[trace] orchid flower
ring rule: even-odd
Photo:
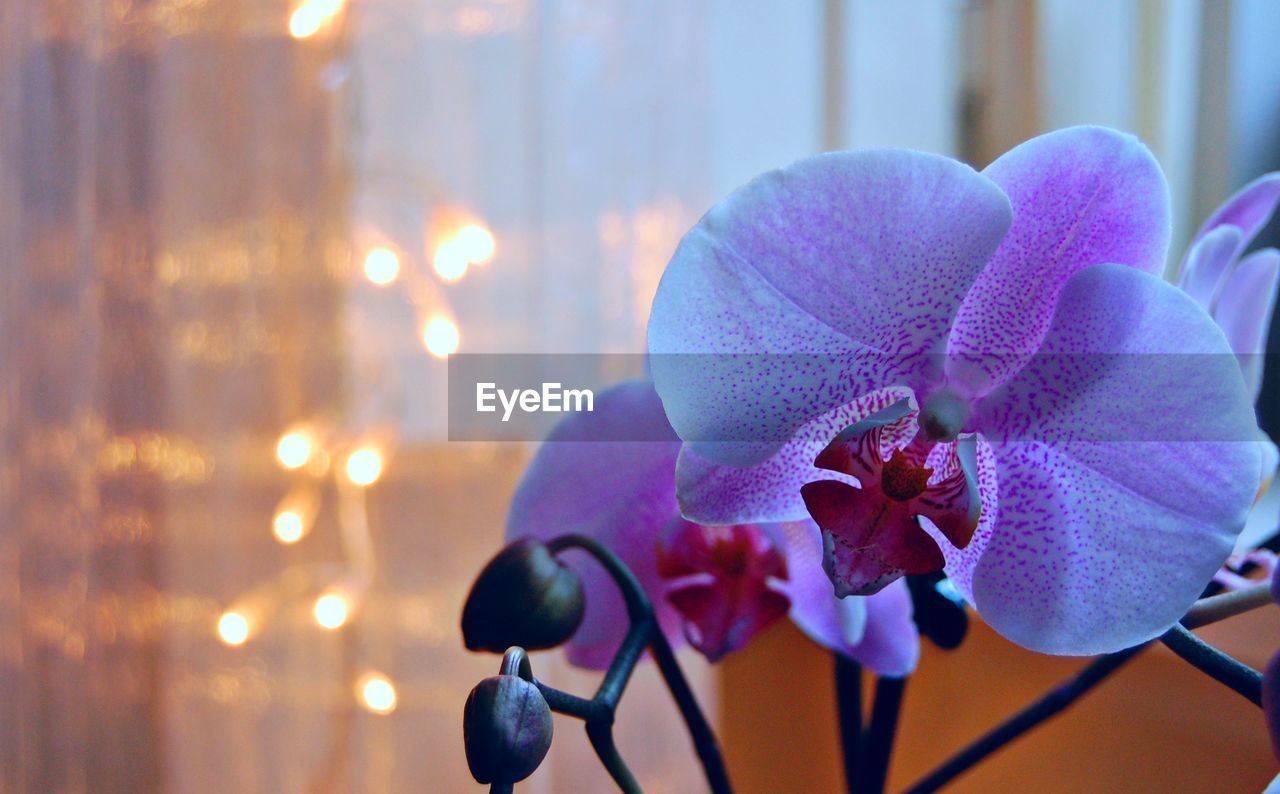
[[[902,676],[914,669],[920,651],[910,597],[904,582],[869,598],[835,599],[820,567],[821,543],[818,528],[810,521],[705,527],[680,518],[675,493],[675,466],[681,443],[671,428],[650,381],[630,381],[596,396],[593,412],[572,414],[554,429],[525,472],[513,499],[508,520],[508,540],[529,536],[544,540],[569,532],[588,535],[605,544],[627,564],[652,600],[661,628],[674,647],[686,640],[713,662],[740,647],[785,614],[812,639],[885,675]],[[571,663],[592,668],[607,667],[627,631],[626,609],[611,580],[591,561],[568,550],[563,559],[580,573],[586,594],[584,621],[565,649]]]
[[[709,524],[793,521],[812,513],[824,535],[824,564],[839,594],[873,593],[907,573],[945,569],[957,589],[998,632],[1030,649],[1062,655],[1112,652],[1157,636],[1178,621],[1230,552],[1256,490],[1259,451],[1250,396],[1223,332],[1187,294],[1160,279],[1170,234],[1168,190],[1151,152],[1133,137],[1100,127],[1076,127],[1037,137],[1002,156],[981,173],[947,157],[904,150],[836,151],[761,176],[716,205],[682,240],[659,285],[648,327],[652,373],[669,419],[684,443],[677,466],[678,493],[686,519]]]
[[[1264,352],[1270,318],[1274,309],[1280,272],[1280,249],[1266,248],[1244,255],[1245,250],[1270,219],[1280,201],[1280,172],[1273,172],[1251,182],[1218,208],[1195,235],[1181,263],[1179,284],[1203,308],[1210,313],[1225,333],[1228,342],[1239,360],[1248,388],[1256,401],[1261,386]]]
[[[1280,251],[1269,247],[1243,255],[1248,246],[1270,219],[1280,201],[1280,172],[1273,172],[1251,182],[1220,206],[1195,235],[1179,267],[1179,284],[1220,326],[1239,361],[1246,383],[1256,401],[1261,388],[1268,328],[1275,307],[1280,270]],[[1258,503],[1238,541],[1237,552],[1249,550],[1275,533],[1280,509],[1280,499],[1266,493],[1275,476],[1280,457],[1275,443],[1259,430],[1262,461]]]

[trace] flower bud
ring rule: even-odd
[[[532,650],[555,647],[569,639],[581,624],[585,606],[582,584],[576,573],[558,561],[542,543],[526,537],[508,545],[480,573],[470,591],[462,614],[462,632],[467,649],[501,652],[512,645]]]
[[[466,755],[471,774],[480,783],[510,784],[524,779],[535,771],[547,754],[552,741],[553,725],[549,707],[537,686],[515,675],[499,675],[482,680],[470,693],[464,709],[464,742]]]

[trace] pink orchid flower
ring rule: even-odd
[[[593,412],[573,414],[556,426],[526,470],[514,496],[508,519],[508,540],[529,536],[545,540],[566,533],[586,534],[607,545],[630,567],[654,604],[659,623],[674,647],[687,641],[713,662],[745,645],[754,636],[786,614],[812,639],[885,675],[904,676],[914,669],[920,652],[909,593],[901,581],[870,598],[836,599],[821,569],[821,543],[818,528],[808,519],[791,522],[703,526],[681,518],[675,496],[675,469],[681,443],[670,426],[650,381],[631,381],[596,396]],[[569,661],[580,666],[601,669],[609,664],[628,627],[625,607],[613,583],[594,561],[572,549],[562,556],[581,576],[587,597],[584,621],[566,647]]]
[[[871,593],[907,574],[944,568],[959,591],[998,632],[1030,649],[1059,654],[1095,654],[1123,649],[1163,633],[1188,609],[1228,555],[1256,491],[1259,454],[1250,394],[1222,331],[1189,295],[1160,279],[1169,240],[1169,198],[1163,175],[1147,148],[1133,137],[1096,126],[1048,133],[1013,149],[980,173],[950,158],[899,149],[828,153],[761,176],[719,203],[684,238],[662,278],[648,328],[652,372],[667,415],[684,444],[677,467],[678,494],[687,519],[709,524],[791,521],[812,514],[823,531],[825,565],[838,593]]]
[[[1280,172],[1273,172],[1251,182],[1220,206],[1195,235],[1181,263],[1179,284],[1203,308],[1210,313],[1222,329],[1243,370],[1247,386],[1255,400],[1261,387],[1264,351],[1268,327],[1275,305],[1280,267],[1280,249],[1264,248],[1244,255],[1245,250],[1273,215],[1280,198]]]
[[[1256,401],[1261,388],[1265,348],[1270,321],[1274,312],[1280,275],[1280,250],[1265,247],[1245,255],[1245,250],[1271,218],[1280,200],[1280,172],[1273,172],[1252,181],[1220,206],[1195,235],[1180,265],[1179,284],[1220,326],[1239,362],[1248,388]],[[1260,432],[1262,460],[1260,498],[1274,479],[1280,455],[1274,442]],[[1268,536],[1276,531],[1274,499],[1265,517],[1250,517],[1250,527],[1258,527]],[[1256,545],[1257,533],[1247,530],[1242,535],[1242,545]]]

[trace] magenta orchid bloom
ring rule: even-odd
[[[512,502],[508,522],[508,540],[529,536],[545,540],[569,532],[587,534],[610,547],[631,569],[652,600],[663,632],[675,647],[687,640],[713,662],[744,645],[756,634],[786,614],[812,639],[885,675],[902,676],[914,670],[920,650],[906,583],[890,587],[873,597],[836,600],[822,571],[820,532],[811,521],[703,526],[680,517],[675,494],[675,466],[681,443],[670,426],[651,382],[632,380],[596,396],[594,412],[573,414],[555,428],[524,474]],[[563,557],[581,575],[586,593],[585,620],[566,648],[571,663],[592,668],[606,667],[623,639],[628,624],[625,607],[612,581],[593,561],[570,550]],[[600,439],[638,438],[644,441],[596,441]]]
[[[1251,182],[1220,206],[1194,237],[1181,263],[1179,284],[1220,326],[1239,361],[1248,387],[1255,401],[1260,391],[1269,323],[1275,307],[1280,271],[1280,249],[1266,248],[1244,255],[1245,250],[1270,219],[1280,201],[1280,172],[1273,172]],[[1276,445],[1263,434],[1262,439],[1262,491],[1274,477],[1280,458]]]
[[[947,157],[902,150],[831,152],[761,176],[719,203],[686,235],[665,272],[653,305],[648,331],[653,375],[668,417],[685,443],[676,469],[681,506],[687,519],[709,524],[791,521],[812,514],[823,531],[825,565],[838,593],[872,593],[906,573],[945,569],[960,592],[999,633],[1034,650],[1064,655],[1112,652],[1160,635],[1185,612],[1230,552],[1256,490],[1259,455],[1250,395],[1221,330],[1187,294],[1160,279],[1169,240],[1168,190],[1150,151],[1132,137],[1094,126],[1041,135],[1007,153],[981,173]]]

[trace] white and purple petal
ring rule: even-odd
[[[877,388],[897,384],[919,390],[934,385],[941,374],[939,360],[955,311],[1009,226],[1008,200],[992,182],[965,165],[945,157],[901,150],[826,153],[762,175],[715,206],[683,239],[661,280],[648,326],[652,374],[672,424],[700,456],[719,463],[743,466],[759,463],[774,455],[802,424]]]
[[[1264,352],[1269,325],[1276,305],[1277,285],[1280,274],[1280,250],[1268,248],[1252,253],[1236,264],[1226,279],[1213,312],[1214,318],[1225,334],[1229,345],[1236,354],[1249,391],[1255,400],[1260,392],[1264,365]]]
[[[819,453],[839,434],[849,426],[900,401],[914,402],[911,391],[904,387],[890,387],[865,394],[850,403],[836,407],[804,423],[774,455],[754,466],[740,467],[721,464],[704,458],[688,445],[681,450],[676,476],[677,487],[682,513],[690,520],[711,524],[750,522],[778,522],[802,520],[808,517],[799,489],[806,483],[821,479],[837,479],[856,484],[856,479],[817,468],[814,462]],[[914,417],[881,439],[886,448],[880,451],[886,457],[890,449],[903,445],[914,436],[916,427]]]
[[[1207,312],[1211,312],[1242,239],[1242,233],[1239,228],[1225,223],[1211,230],[1191,245],[1180,273],[1179,286],[1185,291]]]
[[[1107,128],[1087,126],[1058,130],[1027,141],[1004,154],[982,172],[1007,192],[1013,208],[1013,224],[961,307],[949,340],[947,372],[953,386],[973,396],[981,396],[1013,376],[1034,354],[1049,327],[1058,295],[1072,275],[1093,264],[1120,263],[1150,273],[1159,273],[1163,267],[1170,234],[1169,192],[1163,174],[1151,153],[1137,138]]]
[[[1259,452],[1251,400],[1221,332],[1187,294],[1161,280],[1125,266],[1100,265],[1081,271],[1066,284],[1039,354],[1010,382],[981,403],[976,423],[992,447],[998,466],[999,517],[971,578],[973,601],[983,618],[999,632],[1032,650],[1061,654],[1090,654],[1117,651],[1161,634],[1186,611],[1229,554],[1256,492]]]
[[[1242,235],[1234,256],[1239,255],[1268,222],[1280,201],[1280,172],[1273,172],[1255,179],[1222,204],[1202,226],[1193,239],[1192,246],[1213,230],[1223,225],[1231,225],[1240,228]]]

